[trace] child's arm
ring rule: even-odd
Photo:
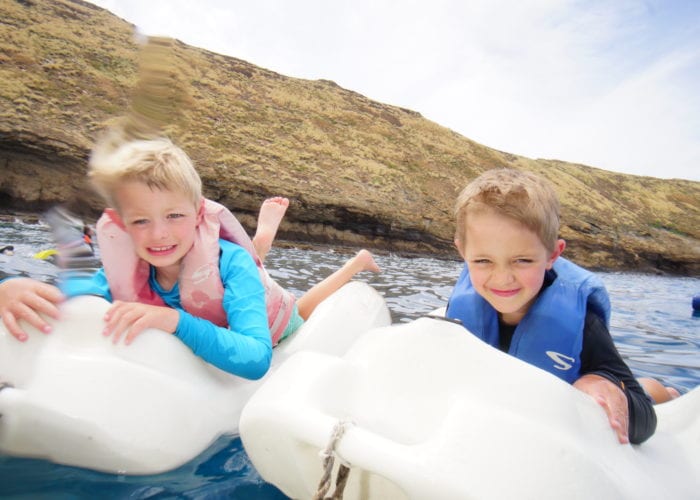
[[[628,425],[624,425],[629,431],[624,433],[631,443],[636,444],[641,443],[653,435],[657,422],[652,403],[649,399],[625,362],[620,355],[605,324],[594,314],[589,313],[586,318],[583,346],[581,357],[581,373],[589,379],[593,376],[604,381],[596,384],[598,391],[592,396],[596,397],[601,391],[606,393],[609,397],[605,398],[607,406],[602,405],[612,422],[614,414],[618,415],[627,414]],[[614,394],[625,396],[620,400]],[[608,387],[602,390],[604,383]],[[586,384],[584,380],[579,386]]]
[[[101,268],[91,276],[78,275],[65,277],[61,280],[60,287],[62,292],[68,297],[73,297],[83,295],[96,295],[104,298],[111,303],[112,299],[108,281],[103,268]]]
[[[118,343],[123,336],[126,344],[131,344],[140,333],[149,328],[156,328],[176,335],[197,355],[209,363],[225,371],[245,378],[256,379],[264,375],[269,367],[271,356],[271,343],[266,321],[263,329],[251,329],[239,326],[239,330],[233,330],[215,325],[209,321],[189,314],[178,306],[157,306],[134,302],[116,301],[105,316],[105,324],[104,335],[112,335],[114,343]],[[255,330],[261,330],[258,335]]]
[[[220,259],[220,271],[224,289],[223,307],[228,317],[229,328],[218,327],[210,322],[193,316],[181,310],[176,335],[198,355],[207,361],[221,369],[246,378],[255,379],[262,377],[268,371],[272,356],[272,348],[265,302],[265,294],[257,268],[251,256],[242,247],[223,241]]]
[[[108,336],[112,335],[114,344],[118,343],[124,334],[126,345],[131,344],[140,333],[149,328],[155,328],[171,334],[175,332],[178,325],[180,316],[177,309],[167,306],[152,305],[136,302],[115,301],[104,317],[105,325],[103,335]]]
[[[263,377],[269,368],[272,356],[272,348],[270,334],[266,332],[262,335],[252,335],[238,331],[219,327],[208,321],[191,315],[185,311],[179,310],[180,318],[176,334],[197,355],[218,368],[241,377],[254,380]]]
[[[9,333],[20,341],[26,341],[28,337],[26,332],[19,325],[18,320],[23,319],[42,332],[47,333],[51,332],[51,327],[41,316],[41,313],[54,318],[59,318],[58,304],[66,299],[57,287],[29,278],[10,278],[0,283],[0,316]]]
[[[606,378],[599,375],[591,374],[585,374],[576,381],[573,386],[593,397],[598,404],[603,408],[607,415],[610,424],[617,435],[618,439],[621,444],[626,444],[630,442],[629,437],[629,412],[627,399],[622,389]]]
[[[209,363],[232,374],[251,379],[259,379],[269,370],[272,354],[271,338],[268,327],[264,291],[255,263],[246,251],[234,244],[222,244],[226,249],[220,257],[220,270],[224,288],[223,308],[227,313],[229,328],[221,327],[205,319],[196,317],[182,309],[178,293],[161,295],[167,306],[157,306],[134,302],[116,301],[105,316],[105,335],[113,335],[114,342],[119,342],[123,336],[126,344],[130,344],[146,328],[157,328],[169,333],[173,333],[197,355]],[[86,286],[81,286],[83,293],[87,290]]]

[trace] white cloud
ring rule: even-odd
[[[97,0],[93,2],[138,25],[145,33],[174,36],[189,44],[240,58],[286,75],[311,79],[324,78],[376,100],[413,109],[432,120],[490,147],[531,157],[555,158],[628,173],[700,180],[700,100],[695,89],[700,86],[700,4],[671,0],[634,1],[514,0],[337,0],[259,1],[203,0],[196,2],[180,0]]]
[[[700,100],[695,93],[689,93],[677,83],[680,79],[678,74],[687,68],[700,63],[700,50],[693,53],[678,52],[666,55],[638,73],[630,75],[604,95],[600,97],[579,115],[578,123],[561,152],[570,151],[582,157],[588,157],[593,165],[609,165],[612,170],[615,165],[633,165],[637,174],[668,176],[678,172],[685,172],[689,178],[699,179],[700,153],[700,116],[696,113],[700,108]],[[684,165],[691,168],[684,170],[678,169]],[[576,136],[583,140],[575,141]]]

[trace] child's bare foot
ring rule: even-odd
[[[665,388],[668,393],[671,400],[680,397],[680,392],[676,389],[672,387],[666,386]]]
[[[655,404],[663,403],[674,399],[680,396],[680,393],[674,388],[669,386],[665,386],[660,382],[658,380],[646,377],[640,377],[638,380],[644,389],[652,398]]]
[[[354,259],[357,261],[360,266],[362,271],[371,271],[377,273],[381,272],[380,268],[376,263],[374,259],[372,254],[366,249],[361,249],[356,255]]]
[[[260,259],[264,261],[267,254],[270,250],[280,224],[284,216],[289,205],[289,199],[282,197],[273,197],[265,200],[262,204],[259,213],[256,231],[253,241],[256,251]]]

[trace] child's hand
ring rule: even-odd
[[[20,341],[26,341],[28,337],[26,332],[19,326],[18,320],[22,319],[44,333],[50,333],[51,327],[39,314],[43,314],[57,319],[59,315],[58,304],[66,299],[57,287],[28,278],[12,278],[0,283],[0,316],[9,333]]]
[[[593,397],[596,401],[605,411],[611,426],[616,433],[621,444],[625,444],[629,443],[628,431],[629,419],[628,401],[624,392],[620,387],[609,380],[601,376],[592,374],[582,376],[572,385]]]
[[[105,336],[114,335],[113,342],[118,343],[123,333],[126,333],[125,344],[129,344],[144,330],[150,328],[156,328],[169,333],[175,333],[179,319],[179,314],[176,310],[169,307],[156,306],[133,302],[126,302],[116,301],[107,312],[104,319],[106,323],[103,333]]]

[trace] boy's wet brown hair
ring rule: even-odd
[[[455,242],[463,248],[466,241],[466,224],[470,214],[490,211],[517,221],[535,233],[548,251],[554,251],[559,232],[560,222],[560,205],[557,195],[550,183],[543,178],[532,173],[513,169],[497,168],[485,172],[468,184],[458,196],[455,208],[456,229]]]

